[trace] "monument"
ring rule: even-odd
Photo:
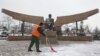
[[[66,24],[80,21],[85,20],[89,17],[99,12],[99,10],[97,9],[93,9],[95,10],[92,10],[85,12],[73,15],[65,16],[57,16],[57,20],[54,22],[54,26],[55,28],[60,27],[64,24]],[[11,11],[6,9],[2,9],[2,12],[8,15],[17,20],[23,21],[31,23],[37,24],[41,22],[44,22],[44,20],[43,16],[36,16],[28,15],[24,14]],[[48,32],[47,35],[52,37],[52,36],[56,39],[58,38],[57,34],[53,34],[52,31],[50,32]],[[77,23],[76,22],[76,24],[77,24]],[[50,34],[51,34],[51,35],[50,36]],[[58,40],[56,40],[56,41],[57,41]],[[51,40],[51,42],[52,42],[52,41]]]

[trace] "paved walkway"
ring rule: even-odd
[[[57,45],[53,45],[53,48],[58,52],[56,53],[52,52],[49,47],[45,45],[41,45],[41,50],[44,52],[39,53],[35,52],[35,47],[31,48],[33,49],[33,52],[27,52],[27,49],[29,45],[30,41],[12,41],[0,40],[0,56],[100,56],[100,41],[94,41],[90,42],[86,41],[87,42],[80,41],[82,42],[76,41],[67,41],[59,42],[59,44]]]

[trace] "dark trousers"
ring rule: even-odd
[[[39,43],[40,45],[39,40],[36,36],[32,36],[31,42],[28,48],[29,49],[31,49],[35,42],[36,49],[39,49]]]

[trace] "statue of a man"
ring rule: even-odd
[[[51,30],[53,30],[54,24],[54,19],[53,19],[51,14],[48,15],[49,18],[46,18],[45,24],[45,28]]]

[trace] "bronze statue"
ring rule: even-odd
[[[46,18],[45,24],[45,28],[51,30],[53,29],[54,23],[54,18],[53,20],[51,13],[50,15],[49,13],[48,18]]]

